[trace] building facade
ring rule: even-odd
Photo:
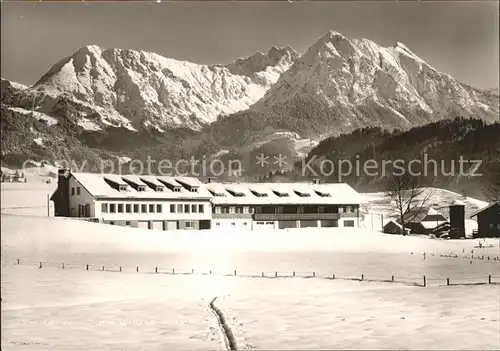
[[[242,230],[299,228],[314,227],[359,227],[359,207],[363,200],[361,196],[347,184],[289,183],[222,183],[214,182],[202,183],[197,178],[181,177],[147,176],[76,173],[60,169],[58,176],[58,187],[50,199],[55,203],[55,216],[89,218],[102,223],[160,230],[195,229],[235,229]]]

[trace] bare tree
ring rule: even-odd
[[[421,178],[405,172],[403,175],[392,175],[387,178],[386,192],[386,196],[392,200],[395,204],[402,229],[402,234],[406,236],[405,224],[414,220],[416,216],[420,213],[427,204],[432,196],[432,192],[426,189],[421,186]]]

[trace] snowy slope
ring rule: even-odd
[[[53,95],[66,94],[77,100],[103,108],[102,114],[104,119],[109,115],[119,115],[129,120],[134,127],[140,127],[145,123],[158,128],[186,127],[198,130],[202,125],[213,122],[219,114],[225,115],[246,109],[263,96],[265,92],[278,78],[280,73],[287,69],[296,57],[296,53],[292,49],[272,50],[266,55],[262,54],[260,65],[252,67],[244,64],[253,60],[241,60],[229,68],[221,66],[207,66],[163,57],[154,53],[133,50],[111,49],[104,49],[97,46],[86,46],[56,64],[34,85],[35,90]]]

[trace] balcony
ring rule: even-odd
[[[250,219],[252,218],[252,214],[250,213],[212,213],[213,220],[214,219]]]
[[[290,214],[282,213],[280,214],[254,214],[253,217],[255,221],[275,221],[296,220],[332,220],[341,218],[339,213],[294,213]]]

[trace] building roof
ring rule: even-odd
[[[94,197],[115,198],[180,198],[193,199],[198,198],[211,199],[214,204],[228,205],[275,204],[310,204],[355,205],[366,203],[365,199],[350,186],[344,183],[333,183],[317,184],[304,182],[298,183],[203,183],[198,178],[181,177],[122,175],[117,175],[75,172],[70,174]],[[124,185],[130,183],[145,185],[144,191],[139,191],[134,187],[127,185],[126,190],[120,190],[109,183],[104,179],[108,179],[113,182]],[[157,191],[146,184],[148,183],[160,186],[165,186],[162,191]],[[180,191],[173,191],[174,187],[180,188]],[[198,188],[194,193],[191,188]]]
[[[351,187],[347,184],[343,183],[313,184],[314,183],[210,183],[202,185],[202,188],[206,188],[214,195],[212,201],[216,204],[324,204],[336,204],[355,205],[367,202],[365,199]],[[327,194],[330,196],[322,196],[317,193]]]
[[[478,215],[480,213],[487,210],[496,205],[499,205],[500,203],[500,201],[496,201],[483,208],[478,210],[471,215],[470,218],[471,218]]]
[[[411,223],[432,222],[447,221],[447,218],[443,214],[431,207],[417,207],[412,209],[404,215],[404,219],[406,224]],[[398,223],[400,220],[398,217]]]
[[[182,186],[182,184],[176,182],[174,178],[168,177],[163,177],[128,175],[116,175],[89,173],[70,173],[93,197],[122,198],[181,198],[192,199],[194,198],[207,199],[212,196],[206,191],[201,190],[197,192],[192,192]],[[145,185],[145,191],[139,191],[128,185],[126,190],[119,191],[107,183],[105,178],[117,183],[126,185],[128,183],[125,180],[138,184]],[[156,191],[150,187],[142,179],[159,186],[164,186],[163,191]],[[175,192],[167,187],[159,180],[163,180],[168,183],[180,188],[180,192]]]

